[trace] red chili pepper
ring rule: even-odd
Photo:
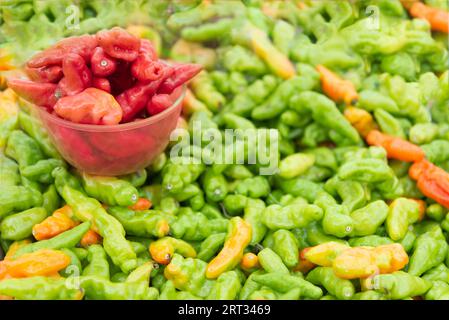
[[[99,163],[97,162],[100,161],[101,163],[101,158],[97,157],[96,153],[93,151],[93,147],[87,142],[87,138],[91,133],[87,132],[85,138],[82,132],[78,131],[62,126],[56,126],[58,127],[53,129],[56,130],[56,138],[60,140],[65,142],[64,145],[77,150],[77,153],[71,153],[74,159],[68,159],[75,163],[79,163],[87,167],[98,167]]]
[[[77,37],[72,37],[61,40],[52,47],[39,53],[34,56],[27,62],[27,66],[33,68],[37,68],[45,66],[53,65],[57,65],[61,66],[63,60],[67,54],[71,53],[75,53],[81,56],[87,63],[92,55],[94,50],[98,45],[96,37],[91,35],[84,35]]]
[[[69,96],[78,94],[85,89],[91,86],[92,80],[92,75],[83,58],[79,54],[69,53],[63,60],[63,65],[62,69],[64,74],[64,78],[59,82],[59,87],[64,94]]]
[[[8,82],[8,87],[15,91],[17,94],[26,100],[36,105],[48,108],[48,109],[52,110],[58,99],[56,93],[57,85],[52,83],[40,83],[29,81],[30,80],[13,79]]]
[[[182,91],[182,86],[181,86],[177,88],[170,94],[157,94],[153,96],[150,100],[147,105],[147,112],[151,115],[155,115],[163,111],[173,105],[179,97],[179,96]]]
[[[145,82],[158,80],[162,75],[163,71],[165,68],[165,64],[158,60],[154,61],[149,59],[148,56],[140,54],[136,60],[132,63],[131,70],[132,75],[140,81]]]
[[[409,176],[413,179],[417,181],[417,187],[425,196],[430,198],[434,200],[449,209],[449,173],[438,167],[433,164],[426,159],[422,159],[421,161],[416,162],[410,167],[409,172]]]
[[[92,86],[98,89],[100,89],[109,93],[111,93],[111,86],[109,80],[105,78],[98,78],[94,77],[92,81]]]
[[[141,39],[140,42],[140,48],[139,53],[144,53],[149,56],[150,59],[153,60],[158,60],[157,52],[156,51],[151,41],[147,39]]]
[[[425,157],[424,151],[419,147],[405,140],[382,133],[377,130],[371,130],[366,137],[366,140],[369,145],[373,145],[382,147],[386,150],[388,158],[396,159],[402,161],[409,162],[413,162],[421,160]]]
[[[110,30],[101,31],[96,34],[99,46],[103,48],[106,53],[110,56],[117,59],[121,59],[127,61],[134,61],[137,57],[139,53],[140,45],[140,40],[136,37],[127,32],[123,28],[115,27]]]
[[[123,111],[123,115],[122,122],[127,122],[132,120],[135,116],[137,114],[144,109],[150,98],[157,90],[160,84],[166,79],[170,76],[173,70],[171,67],[166,66],[163,70],[161,76],[158,80],[153,81],[149,83],[139,83],[135,86],[125,91],[116,98],[120,105]]]
[[[113,96],[106,92],[95,88],[89,88],[76,95],[64,97],[58,100],[54,108],[57,115],[65,119],[75,123],[112,125],[119,123],[122,117],[122,110]]]
[[[112,74],[116,71],[117,66],[117,62],[112,58],[107,55],[101,47],[97,47],[94,51],[90,61],[91,65],[90,64],[93,75],[100,77],[106,77]]]
[[[25,71],[29,78],[34,81],[36,82],[51,83],[56,83],[60,81],[63,76],[63,74],[61,66],[55,65],[51,66],[47,66],[36,68],[31,68],[27,66],[25,67]]]
[[[123,61],[117,61],[117,68],[114,74],[108,77],[111,87],[111,91],[114,96],[118,95],[131,88],[136,84],[136,80],[132,77],[130,69],[130,63]]]
[[[162,83],[158,90],[158,93],[170,93],[174,91],[178,87],[187,82],[195,76],[202,70],[202,66],[198,64],[180,64],[173,66],[174,70],[173,74]]]

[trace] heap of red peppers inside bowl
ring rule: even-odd
[[[19,96],[66,120],[76,123],[103,125],[112,125],[134,121],[160,113],[174,103],[183,85],[201,71],[201,66],[194,64],[170,64],[158,58],[155,49],[149,40],[137,38],[118,26],[110,30],[101,31],[94,35],[86,35],[63,39],[50,48],[35,55],[26,64],[25,71],[30,80],[18,79],[9,80],[8,84]]]

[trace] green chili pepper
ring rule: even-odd
[[[34,277],[13,279],[6,279],[0,282],[0,293],[3,295],[11,296],[21,300],[80,300],[83,296],[83,291],[79,288],[71,286],[67,279],[61,278],[55,278],[38,276]]]
[[[7,186],[15,186],[20,184],[21,180],[20,174],[19,172],[19,168],[16,162],[5,156],[4,155],[2,151],[0,151],[0,187]]]
[[[2,239],[13,240],[21,240],[30,237],[32,234],[32,229],[34,225],[40,223],[47,217],[47,213],[45,209],[40,207],[36,207],[31,209],[10,215],[3,219],[0,224],[0,231]]]
[[[269,287],[279,292],[285,293],[295,288],[299,288],[301,291],[301,297],[312,299],[319,299],[323,294],[322,290],[318,287],[314,285],[310,282],[303,279],[299,277],[287,274],[276,272],[271,272],[266,274],[256,275],[252,278],[257,282],[262,285]]]
[[[284,264],[282,260],[272,249],[268,248],[265,248],[258,253],[259,262],[263,269],[267,272],[274,272],[282,274],[282,273],[289,274],[289,271],[285,264]]]
[[[97,276],[82,276],[80,279],[80,285],[88,299],[97,300],[156,300],[158,297],[158,293],[157,289],[150,287],[145,282],[135,282],[115,283]]]
[[[366,236],[374,234],[378,227],[383,224],[389,212],[387,204],[383,200],[378,200],[368,204],[364,207],[354,211],[350,213],[351,218],[353,219],[354,225],[352,236]]]
[[[354,294],[352,298],[352,300],[386,300],[385,296],[381,293],[371,290],[366,290],[368,291],[359,292]]]
[[[427,205],[426,212],[426,216],[436,221],[442,221],[445,217],[446,213],[447,213],[445,208],[439,204],[435,203],[428,206]]]
[[[163,176],[162,184],[163,188],[173,193],[179,192],[187,185],[193,182],[198,179],[198,178],[205,169],[205,165],[201,163],[197,164],[191,159],[186,159],[188,164],[176,163],[175,164],[171,158],[167,164],[162,171],[162,178]]]
[[[41,193],[33,189],[27,187],[21,186],[0,186],[0,217],[3,217],[15,211],[20,211],[28,209],[37,206],[41,206],[43,201]]]
[[[84,189],[89,196],[94,197],[100,201],[108,205],[130,206],[136,203],[138,199],[138,191],[130,182],[113,177],[93,176],[83,172],[81,174],[82,182]]]
[[[218,202],[224,199],[228,193],[227,182],[223,175],[214,173],[211,169],[205,171],[203,179],[203,185],[206,195],[208,199],[214,202]]]
[[[321,94],[310,91],[306,91],[293,96],[290,102],[290,106],[296,111],[304,113],[306,111],[311,112],[313,119],[318,123],[324,126],[332,129],[339,133],[342,136],[347,138],[353,143],[360,143],[360,137],[357,132],[340,112],[333,101]]]
[[[394,100],[387,96],[377,91],[368,90],[364,90],[359,93],[358,107],[365,109],[368,111],[374,111],[378,109],[381,109],[394,114],[398,113],[400,111],[398,106]]]
[[[439,129],[438,125],[433,123],[418,123],[411,127],[409,133],[409,141],[415,144],[424,144],[429,143],[438,137]]]
[[[82,275],[85,276],[93,276],[106,279],[109,279],[110,276],[109,271],[109,264],[107,260],[106,253],[101,245],[90,245],[87,250],[88,250],[88,254],[87,259],[89,263],[84,269]]]
[[[264,237],[266,233],[267,229],[265,225],[263,224],[262,220],[263,212],[265,208],[265,204],[262,200],[256,199],[248,199],[245,207],[244,208],[244,215],[243,217],[246,222],[251,225],[251,236],[252,236],[250,244],[253,245],[260,242]]]
[[[289,156],[283,159],[280,164],[279,168],[280,170],[278,174],[283,178],[290,179],[302,174],[312,167],[315,161],[315,156],[310,154],[297,153]]]
[[[326,234],[320,224],[312,222],[307,227],[306,231],[307,237],[307,241],[311,246],[315,246],[324,243],[332,241],[341,242],[339,243],[347,244],[347,241],[338,238],[330,235]]]
[[[365,205],[369,197],[366,188],[360,182],[349,180],[342,180],[337,177],[333,177],[327,181],[323,188],[333,196],[339,196],[342,200],[342,205],[350,211],[360,208]]]
[[[196,27],[189,27],[182,29],[181,33],[181,37],[187,41],[198,42],[206,42],[214,39],[218,36],[229,33],[234,23],[233,19],[228,19],[224,18],[212,23],[205,23],[200,26]]]
[[[245,179],[238,184],[235,193],[246,196],[252,198],[258,198],[265,197],[269,194],[271,189],[269,184],[266,178],[262,176],[257,176],[253,178],[249,178]]]
[[[409,226],[417,221],[419,217],[419,204],[415,201],[411,199],[403,198],[397,198],[391,203],[389,208],[388,213],[386,220],[386,225],[388,234],[391,239],[395,241],[399,240],[403,238],[407,232]]]
[[[42,205],[42,206],[46,211],[48,215],[49,215],[59,208],[61,207],[60,202],[60,198],[54,185],[50,185],[42,195],[43,200]]]
[[[13,130],[9,136],[5,152],[7,156],[17,161],[21,170],[26,167],[34,164],[45,157],[43,154],[35,140],[33,139],[23,132],[19,130]]]
[[[201,243],[200,249],[198,253],[197,258],[203,260],[207,262],[218,252],[223,245],[226,237],[226,233],[216,233],[209,236],[203,241]]]
[[[222,58],[223,64],[227,70],[231,71],[235,71],[255,75],[262,75],[267,73],[267,68],[265,64],[259,57],[249,50],[239,45],[236,45],[224,50],[222,54]]]
[[[52,175],[53,170],[58,167],[64,166],[66,164],[62,160],[56,159],[46,159],[44,160],[40,160],[34,164],[26,167],[21,170],[21,174],[25,177],[31,180],[36,181],[47,184],[52,183],[54,179]]]
[[[442,263],[437,266],[425,272],[425,273],[422,277],[422,278],[432,282],[437,281],[443,281],[447,283],[449,283],[449,268],[443,263]]]
[[[273,42],[276,47],[283,53],[288,56],[290,51],[295,34],[295,30],[294,26],[287,22],[283,20],[278,20],[275,24],[272,32]]]
[[[298,204],[288,205],[283,207],[275,204],[267,207],[262,214],[262,222],[270,229],[290,229],[306,227],[311,221],[319,221],[323,216],[323,210],[315,205],[307,205]]]
[[[176,215],[180,207],[179,202],[173,197],[165,197],[161,199],[159,205],[156,207],[164,213],[171,215]]]
[[[417,238],[414,245],[414,250],[409,263],[408,273],[415,276],[419,276],[428,270],[440,264],[446,258],[448,245],[444,236],[440,228],[439,227],[424,233]]]
[[[381,293],[385,295],[388,299],[397,300],[412,296],[418,296],[422,295],[427,292],[431,285],[429,281],[402,271],[397,271],[391,274],[387,274],[375,275],[371,280],[373,284],[372,286],[374,290]]]
[[[339,278],[333,272],[332,268],[328,267],[316,267],[307,274],[306,280],[316,285],[322,286],[331,294],[342,300],[348,300],[352,298],[355,293],[355,288],[351,281]]]
[[[428,300],[449,300],[449,284],[445,282],[437,280],[432,283],[432,287],[429,290],[425,295],[425,299]]]
[[[374,112],[374,116],[376,121],[383,132],[389,135],[397,137],[403,139],[405,139],[405,134],[403,129],[399,121],[386,111],[382,109],[376,109]]]
[[[28,135],[34,139],[46,156],[57,159],[61,158],[58,152],[52,143],[45,128],[42,123],[39,119],[28,114],[22,111],[23,112],[19,112],[18,120],[20,126]]]
[[[13,257],[18,257],[24,254],[34,252],[41,249],[54,249],[71,248],[76,246],[91,226],[90,222],[85,222],[48,240],[43,240],[26,245],[18,249]]]
[[[175,286],[179,290],[183,290],[202,298],[207,297],[210,293],[214,284],[214,281],[207,279],[205,274],[207,265],[207,263],[199,259],[189,258],[184,258],[180,255],[174,254],[170,264],[165,268],[164,273],[167,280],[172,280]]]
[[[226,98],[214,87],[213,82],[208,72],[204,70],[191,80],[191,87],[196,97],[206,104],[211,111],[216,112],[226,103]]]
[[[233,113],[237,115],[244,116],[249,116],[251,112],[257,105],[261,103],[271,94],[278,84],[279,80],[275,77],[271,75],[266,75],[262,78],[257,80],[252,83],[242,91],[235,95],[230,103],[229,110]]]
[[[99,233],[103,238],[103,246],[106,252],[112,260],[114,264],[118,265],[124,273],[135,268],[137,263],[136,259],[136,255],[131,246],[125,239],[125,230],[118,220],[106,212],[98,201],[92,198],[86,196],[80,192],[67,186],[63,188],[62,196],[67,203],[72,209],[76,217],[83,221],[91,221],[97,228]]]
[[[140,187],[145,184],[145,183],[147,179],[147,172],[144,168],[140,170],[135,172],[121,177],[122,180],[125,180],[131,183],[136,188]],[[153,161],[152,166],[156,167],[155,163]],[[165,156],[165,153],[161,153],[164,154]]]
[[[70,264],[64,269],[60,271],[60,274],[65,277],[69,278],[70,277],[74,277],[79,276],[82,271],[82,265],[80,260],[73,250],[73,248],[71,249],[65,248],[60,249],[60,250],[70,257]]]
[[[273,248],[272,246],[273,251],[277,253],[281,258],[285,265],[289,268],[291,268],[297,265],[299,260],[299,250],[298,243],[293,233],[287,230],[280,229],[274,232],[272,236],[273,238]]]
[[[240,279],[236,271],[228,271],[223,273],[218,277],[207,298],[207,299],[212,300],[231,300],[235,299],[238,295],[242,286],[241,287]]]
[[[369,236],[358,237],[349,239],[348,241],[350,245],[350,246],[355,247],[363,246],[376,247],[382,245],[390,244],[395,243],[389,238],[376,235],[367,235]]]
[[[308,200],[306,201],[312,202],[316,199],[318,192],[322,190],[321,186],[318,184],[298,177],[298,178],[291,179],[287,180],[283,179],[276,179],[275,181],[277,185],[281,189],[286,193],[290,193],[294,196],[299,196]]]
[[[79,190],[77,191],[81,191],[84,189],[82,189],[80,181],[65,168],[63,167],[57,167],[59,168],[55,168],[52,172],[52,175],[54,179],[54,184],[59,194],[61,194],[63,190],[63,187],[67,185],[74,189]]]
[[[175,238],[183,239],[189,241],[193,241],[202,240],[206,238],[213,233],[217,233],[226,232],[228,227],[229,221],[226,219],[216,219],[208,220],[205,215],[199,212],[194,212],[190,210],[185,210],[178,213],[177,218],[170,226],[171,228],[171,232]]]

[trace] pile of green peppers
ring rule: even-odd
[[[62,278],[36,277],[0,280],[0,294],[21,299],[76,299],[74,286],[83,290],[85,299],[243,299],[401,300],[419,297],[428,300],[449,300],[449,210],[423,195],[408,175],[409,163],[389,159],[382,147],[367,147],[362,138],[342,114],[344,106],[331,100],[322,92],[317,64],[323,65],[351,81],[360,94],[355,106],[371,113],[382,132],[419,144],[430,161],[449,171],[449,73],[447,43],[441,35],[432,32],[424,20],[411,20],[399,0],[311,1],[218,0],[214,1],[169,1],[158,9],[160,14],[169,14],[162,37],[165,44],[163,55],[174,60],[201,63],[206,68],[188,85],[194,99],[183,107],[188,129],[147,168],[130,175],[111,178],[88,175],[71,168],[57,153],[37,119],[23,110],[7,119],[0,119],[0,244],[4,255],[14,241],[29,239],[33,242],[19,249],[15,256],[45,248],[64,250],[71,258],[70,266],[60,272]],[[302,270],[300,253],[303,249],[332,241],[355,247],[400,243],[409,256],[409,262],[403,270],[374,276],[375,286],[367,287],[360,281],[338,278],[328,266]],[[35,241],[31,229],[65,204],[71,207],[79,225],[48,240]],[[43,12],[53,12],[60,7],[52,2],[36,11],[38,1],[8,1],[2,6],[3,24],[0,40],[6,25],[29,23]],[[219,140],[220,155],[231,159],[232,164],[218,163],[208,147],[210,133],[225,137],[225,129],[253,130],[254,136],[277,132],[266,149],[255,148],[248,137],[236,135],[233,145]],[[223,254],[238,232],[239,223],[250,225],[251,233],[217,276],[209,276],[211,261]],[[96,31],[96,25],[105,29],[128,1],[117,1],[117,11],[99,5],[97,17],[83,19],[80,33]],[[78,243],[93,223],[102,237],[102,243],[83,248]],[[372,30],[367,10],[371,5],[379,8],[379,26]],[[278,67],[283,57],[292,63],[295,74],[287,79]],[[409,198],[425,200],[426,208],[424,219],[419,218]],[[140,198],[150,199],[152,208],[141,211],[129,209]],[[252,253],[259,261],[249,269],[241,263],[242,256]],[[131,1],[141,7],[140,14],[148,12],[147,1]],[[161,258],[155,254],[161,247],[168,252]],[[92,7],[102,1],[85,1]],[[91,8],[85,7],[84,13],[88,18]],[[277,163],[273,172],[268,163]],[[251,34],[264,35],[252,39]]]

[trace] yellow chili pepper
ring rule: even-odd
[[[244,250],[251,240],[251,226],[240,217],[235,217],[230,220],[229,233],[222,249],[216,257],[211,261],[209,263],[206,270],[206,277],[210,279],[216,278],[222,273],[235,267],[242,258]]]
[[[159,263],[165,265],[169,264],[171,260],[174,253],[177,253],[185,257],[196,258],[196,252],[194,248],[188,243],[182,240],[170,237],[165,237],[151,243],[149,249],[151,255],[154,260]]]
[[[378,128],[371,114],[366,110],[354,107],[347,107],[344,111],[344,116],[359,133],[362,137],[366,137],[371,130],[375,130]]]
[[[14,260],[8,259],[0,262],[0,279],[11,278],[18,278],[38,276],[49,276],[54,274],[68,266],[70,262],[70,257],[65,254],[64,252],[57,250],[42,249],[31,253],[25,254]]]
[[[333,262],[336,257],[344,251],[351,248],[343,243],[336,242],[330,241],[332,242],[328,242],[312,247],[306,248],[301,252],[301,256],[302,256],[307,260],[317,265],[327,267],[331,267]]]

